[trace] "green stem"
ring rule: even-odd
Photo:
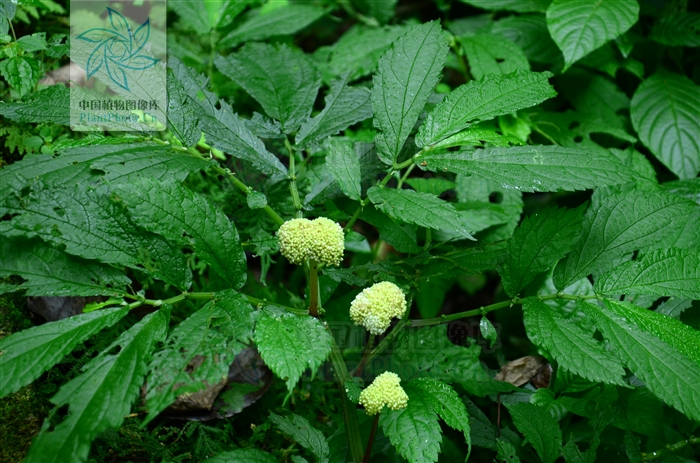
[[[185,292],[181,294],[164,300],[157,300],[140,298],[135,302],[129,304],[129,310],[143,305],[149,305],[159,307],[165,304],[174,304],[186,300],[210,300],[215,298],[216,292]],[[297,315],[306,315],[309,313],[306,310],[294,308],[275,303],[270,303],[269,301],[243,294],[251,304],[258,305],[273,305],[284,309]],[[133,298],[136,296],[130,295],[128,296]]]
[[[363,454],[362,443],[356,407],[349,399],[345,390],[345,383],[351,380],[347,367],[332,332],[328,326],[326,326],[329,332],[331,339],[331,351],[330,356],[337,379],[345,421],[347,442],[349,447],[352,460],[355,463],[360,463],[363,458]]]
[[[363,368],[366,362],[372,351],[373,346],[375,339],[375,334],[370,334],[369,338],[366,344],[362,359],[355,369],[353,371],[352,376],[361,376],[362,374]]]
[[[318,317],[319,297],[319,288],[318,269],[318,265],[316,261],[310,259],[309,264],[309,315],[314,317]]]
[[[646,461],[655,460],[660,458],[664,456],[668,453],[672,453],[676,451],[681,449],[690,444],[700,444],[700,437],[691,437],[691,438],[678,442],[674,444],[669,444],[663,449],[649,453],[642,453],[642,461]]]
[[[296,159],[294,151],[292,147],[287,138],[285,138],[285,147],[287,148],[289,155],[289,179],[290,181],[289,186],[294,206],[297,212],[297,218],[302,218],[302,212],[301,214],[302,207],[296,183],[296,174],[295,163]]]
[[[408,167],[408,168],[404,174],[399,180],[397,185],[397,189],[401,189],[401,187],[412,171],[416,166],[415,162]]]
[[[370,363],[389,346],[398,335],[406,326],[410,325],[410,321],[406,319],[403,319],[391,330],[389,334],[385,336],[382,340],[372,351],[365,361],[365,365]],[[360,365],[358,365],[351,373],[352,377],[356,375]]]
[[[351,230],[355,223],[358,219],[363,209],[363,208],[366,204],[366,200],[362,200],[364,201],[360,201],[360,207],[358,207],[351,218],[345,226],[343,230],[345,234],[346,233]]]

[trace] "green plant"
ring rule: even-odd
[[[5,31],[15,13],[12,4],[0,6],[0,32],[5,54],[0,71],[7,81],[0,115],[15,124],[1,133],[41,132],[37,152],[0,169],[0,278],[0,290],[35,296],[105,296],[81,315],[25,329],[0,339],[0,396],[34,383],[88,339],[101,348],[71,373],[50,401],[56,406],[32,444],[25,462],[73,462],[134,456],[125,442],[136,441],[149,460],[267,461],[460,461],[466,458],[503,461],[620,461],[690,461],[698,447],[700,416],[700,102],[697,13],[684,1],[670,1],[661,12],[643,0],[438,0],[423,20],[394,18],[392,1],[237,2],[185,0],[169,4],[177,15],[168,63],[168,131],[85,135],[68,132],[68,87],[37,88],[38,76],[58,63],[36,54],[52,50],[41,33],[15,38]],[[224,384],[236,357],[252,345],[277,379],[258,405],[239,405],[231,429],[202,425],[171,426],[163,412],[178,399]],[[508,360],[530,354],[543,356],[534,370],[504,382]],[[329,44],[308,53],[300,45],[309,30]],[[338,23],[354,25],[341,35]]]

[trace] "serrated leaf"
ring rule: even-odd
[[[700,299],[700,256],[697,251],[673,248],[645,253],[635,260],[626,262],[607,272],[596,280],[595,287],[597,292],[610,295],[619,294],[647,294],[659,296],[672,296],[690,299]]]
[[[120,205],[110,199],[107,187],[92,189],[83,185],[75,185],[68,188],[50,188],[40,183],[34,183],[26,197],[8,199],[5,209],[15,216],[10,221],[2,222],[2,232],[7,236],[41,237],[45,241],[64,246],[66,252],[83,258],[121,265],[146,271],[155,277],[184,290],[191,286],[192,274],[180,249],[162,237],[141,229],[134,224]]]
[[[298,147],[302,147],[311,143],[322,140],[343,130],[356,123],[372,116],[372,109],[369,90],[361,87],[347,87],[350,75],[348,72],[338,80],[331,83],[330,93],[325,97],[325,107],[321,113],[303,123],[298,132],[295,140]]]
[[[16,56],[0,61],[0,73],[5,79],[7,83],[16,90],[21,98],[31,91],[37,79],[38,73],[38,69],[35,70],[36,66],[36,61],[32,58],[24,56]]]
[[[438,230],[443,229],[457,232],[464,238],[473,239],[453,205],[432,195],[408,190],[399,190],[388,188],[372,187],[367,192],[369,198],[377,209],[400,221]]]
[[[523,301],[524,321],[528,336],[534,344],[544,348],[551,354],[561,367],[591,381],[621,385],[625,385],[623,378],[625,374],[623,366],[613,353],[607,351],[604,346],[593,338],[592,333],[585,331],[570,320],[565,319],[561,314],[534,297],[528,297]]]
[[[530,71],[530,66],[527,57],[517,44],[500,35],[481,33],[475,35],[461,38],[460,42],[467,57],[471,73],[474,79],[480,80],[487,75],[506,75],[519,70]]]
[[[137,399],[147,371],[147,362],[155,343],[161,341],[165,338],[169,316],[166,311],[161,309],[149,315],[125,332],[109,347],[86,365],[82,374],[62,386],[51,401],[58,406],[68,405],[69,415],[51,430],[47,424],[35,439],[25,460],[27,463],[74,462],[87,460],[92,440],[105,430],[119,427],[130,412],[132,403]],[[118,349],[118,354],[110,354]],[[102,311],[92,313],[101,315]]]
[[[503,10],[514,11],[522,13],[531,12],[545,12],[552,0],[460,0],[460,1],[482,9],[498,11]]]
[[[481,320],[479,325],[481,334],[483,338],[490,341],[489,347],[492,348],[494,343],[497,339],[498,333],[493,325],[486,316],[483,316]]]
[[[164,181],[182,181],[192,172],[205,169],[210,165],[208,161],[179,153],[169,147],[143,142],[135,143],[105,144],[95,143],[88,146],[65,149],[60,152],[60,156],[42,155],[29,156],[0,170],[0,198],[4,198],[16,191],[35,178],[53,186],[62,186],[71,187],[77,184],[109,182],[116,183],[128,183],[136,181],[143,176]]]
[[[497,458],[501,458],[499,463],[521,463],[521,461],[517,455],[517,453],[512,445],[507,441],[499,437],[496,441]]]
[[[380,28],[368,28],[356,25],[346,32],[333,46],[328,64],[329,72],[336,76],[341,76],[350,71],[350,80],[354,80],[368,75],[374,72],[382,55],[390,45],[409,30],[407,26],[387,26]]]
[[[519,16],[511,15],[500,19],[493,24],[489,30],[495,34],[500,34],[512,41],[521,48],[529,60],[535,62],[550,63],[554,63],[564,60],[559,49],[552,39],[549,33],[544,15],[525,15]]]
[[[5,102],[0,105],[0,115],[15,122],[45,123],[49,122],[61,125],[69,125],[70,101],[70,95],[68,87],[61,85],[56,85],[28,95],[20,101],[12,102]]]
[[[43,243],[37,239],[28,241],[20,239],[4,238],[0,244],[0,276],[18,275],[27,280],[16,289],[27,289],[27,296],[120,296],[125,294],[124,287],[132,282],[123,272],[115,268],[68,255]]]
[[[411,463],[436,462],[438,458],[442,437],[437,415],[433,410],[432,404],[435,398],[429,393],[409,382],[403,387],[409,398],[406,408],[398,410],[384,409],[378,418],[385,436],[387,436],[398,452]]]
[[[361,201],[361,172],[360,163],[353,146],[334,139],[330,144],[326,158],[326,164],[333,177],[338,183],[341,189],[346,196],[357,201]]]
[[[416,137],[416,146],[423,147],[433,145],[479,121],[486,121],[498,116],[536,105],[557,94],[547,80],[553,75],[548,72],[537,73],[526,71],[517,71],[511,74],[488,76],[479,81],[472,81],[459,87],[446,96],[427,117]]]
[[[283,129],[286,133],[295,132],[311,113],[312,107],[320,86],[320,79],[316,70],[305,54],[286,45],[275,46],[263,43],[248,43],[239,51],[226,57],[218,56],[215,60],[216,65],[221,72],[242,87],[261,104],[268,115],[282,122]]]
[[[503,278],[502,283],[507,294],[515,296],[523,289],[540,273],[555,265],[565,254],[569,252],[580,236],[583,219],[584,207],[573,209],[567,209],[547,208],[525,219],[514,232],[508,243],[508,257],[503,268]]]
[[[451,386],[437,380],[426,378],[420,378],[410,383],[410,385],[420,389],[425,393],[432,410],[442,418],[448,426],[463,433],[469,449],[467,453],[471,453],[471,441],[470,434],[469,415],[465,406],[460,397]]]
[[[18,390],[23,386],[32,382],[44,372],[57,363],[77,345],[104,328],[113,325],[128,313],[128,309],[119,307],[106,309],[76,316],[36,326],[0,339],[0,363],[3,373],[0,377],[0,398]]]
[[[149,366],[150,374],[147,381],[146,402],[148,414],[142,425],[147,424],[163,410],[174,402],[179,395],[196,392],[207,387],[212,387],[226,380],[230,366],[235,356],[251,339],[254,322],[253,310],[245,297],[231,290],[216,293],[213,299],[178,325],[169,335],[164,348],[155,354]]]
[[[196,255],[204,261],[234,289],[238,289],[245,283],[247,275],[246,258],[235,226],[226,215],[203,197],[176,183],[165,183],[146,179],[136,183],[119,185],[114,188],[121,200],[129,209],[130,216],[140,226],[173,241],[192,246]]]
[[[208,463],[278,463],[278,460],[268,453],[255,449],[239,449],[227,452],[220,453],[207,460]]]
[[[394,163],[439,79],[449,48],[444,34],[439,23],[435,21],[412,27],[408,33],[395,42],[392,46],[382,57],[379,63],[378,70],[373,79],[372,102],[375,126],[379,131],[375,139],[379,157],[387,164]]]
[[[423,249],[417,245],[415,230],[409,226],[401,226],[388,216],[369,205],[363,208],[360,217],[362,220],[376,227],[382,240],[394,247],[397,251],[407,253],[418,253]]]
[[[533,447],[541,459],[543,463],[552,463],[559,457],[562,445],[562,433],[559,425],[546,408],[523,402],[506,404],[515,425]]]
[[[439,196],[445,192],[456,187],[455,183],[442,178],[421,178],[418,177],[406,179],[405,183],[407,184],[420,193],[425,193]]]
[[[208,79],[175,59],[170,57],[169,62],[174,74],[183,86],[190,98],[190,102],[195,102],[194,107],[199,107],[199,117],[201,121],[201,130],[207,135],[207,142],[214,147],[250,163],[253,167],[270,176],[283,176],[287,174],[287,169],[272,153],[268,152],[261,140],[255,136],[251,130],[239,116],[234,113],[230,105],[224,101],[219,101],[217,97],[207,89],[208,85]],[[204,95],[204,99],[200,99],[200,95]]]
[[[221,48],[228,48],[236,46],[240,43],[263,40],[273,36],[282,35],[291,35],[303,29],[320,18],[324,13],[324,9],[314,5],[300,4],[286,4],[257,15],[249,19],[220,40],[217,46]]]
[[[198,107],[190,98],[181,82],[169,71],[167,76],[168,109],[167,113],[168,127],[186,148],[196,145],[200,140],[202,131]],[[171,63],[171,66],[177,66],[177,64]]]
[[[616,260],[638,249],[657,249],[665,247],[674,234],[684,226],[683,219],[693,213],[696,205],[680,197],[655,191],[633,191],[609,196],[588,209],[584,216],[581,238],[568,256],[559,262],[554,272],[554,281],[557,288],[562,288],[593,273],[605,272],[614,266]]]
[[[47,46],[46,37],[46,32],[41,32],[21,37],[14,43],[26,52],[34,52],[38,51],[45,50]]]
[[[655,22],[651,31],[650,38],[665,45],[672,46],[679,46],[696,47],[700,46],[700,13],[683,11],[671,14],[662,17]]]
[[[202,2],[198,0],[183,0],[170,3],[167,6],[175,11],[190,28],[202,35],[209,34],[215,28],[223,28],[230,24],[249,4],[254,3],[253,0],[222,0]]]
[[[498,133],[496,129],[483,128],[476,126],[450,136],[433,145],[431,149],[442,149],[457,146],[465,146],[478,147],[486,145],[497,147],[505,147],[513,145],[524,145],[523,140],[511,134],[502,135]]]
[[[608,152],[558,146],[522,146],[524,147],[492,148],[467,151],[428,153],[414,158],[415,162],[424,170],[437,171],[447,171],[465,175],[472,175],[493,181],[505,188],[511,188],[526,192],[565,191],[573,191],[632,182],[634,178],[634,173]]]
[[[637,21],[639,12],[639,5],[636,0],[554,0],[546,12],[548,27],[552,37],[564,54],[566,63],[565,70],[577,61],[591,52],[626,32]]]
[[[605,77],[584,71],[575,72],[570,71],[567,76],[561,91],[579,112],[593,114],[600,118],[613,121],[619,119],[618,112],[624,109],[629,109],[630,99],[613,81]]]
[[[700,88],[685,76],[666,72],[654,74],[638,87],[631,101],[631,116],[633,125],[641,140],[661,162],[682,179],[695,178],[700,171],[700,142],[697,136],[700,131]]]
[[[595,307],[579,300],[579,307],[595,320],[596,325],[622,362],[645,384],[647,388],[663,401],[677,409],[693,420],[700,420],[700,365],[678,351],[652,334],[643,331],[616,314],[609,307],[616,302],[605,300],[607,308]]]
[[[657,312],[641,308],[625,302],[610,300],[606,307],[613,312],[644,331],[651,333],[695,362],[700,366],[700,332],[683,323],[679,320],[670,318]]]
[[[672,318],[678,319],[683,311],[691,307],[693,302],[692,300],[686,299],[675,298],[671,298],[659,305],[654,311]]]
[[[285,380],[288,388],[291,392],[304,371],[309,368],[314,372],[319,365],[326,359],[331,349],[331,341],[329,333],[323,328],[318,320],[307,316],[301,317],[290,315],[274,316],[264,311],[256,326],[254,340],[263,359],[268,367],[280,378]]]
[[[286,416],[281,416],[271,412],[269,417],[273,424],[283,432],[289,435],[300,445],[311,452],[316,458],[319,463],[327,463],[329,460],[329,448],[325,437],[322,432],[312,427],[308,420],[299,415],[293,414]]]

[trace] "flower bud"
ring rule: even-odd
[[[405,296],[401,289],[396,285],[390,282],[381,282],[365,289],[355,297],[351,304],[350,311],[350,316],[354,323],[363,325],[371,334],[378,335],[383,334],[389,326],[392,318],[399,318],[403,316],[406,311],[407,307]]]
[[[368,415],[374,415],[380,412],[385,405],[390,409],[397,410],[407,407],[408,396],[399,384],[401,380],[395,373],[389,372],[384,372],[375,378],[373,382],[361,392],[359,399],[359,403],[363,405]]]
[[[319,217],[311,222],[310,230],[311,234],[309,241],[309,258],[315,261],[321,266],[338,266],[342,260],[344,252],[344,234],[342,229],[339,224],[329,219],[323,217]]]
[[[292,264],[301,265],[309,258],[310,227],[311,223],[308,219],[297,219],[289,220],[282,224],[277,232],[281,254],[287,258]]]

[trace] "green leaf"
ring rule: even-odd
[[[395,15],[398,0],[354,0],[354,4],[358,6],[361,11],[366,13],[376,19],[380,24],[384,24],[391,20]]]
[[[0,276],[18,275],[27,280],[16,289],[27,289],[27,296],[94,296],[98,295],[119,296],[125,294],[124,287],[132,282],[123,272],[115,268],[71,256],[44,244],[36,239],[29,241],[11,238],[3,238],[0,244]]]
[[[638,307],[629,303],[610,300],[606,307],[613,312],[644,331],[654,335],[692,360],[700,366],[700,332],[683,323],[679,320],[668,317],[659,313]]]
[[[449,48],[444,34],[439,23],[434,21],[412,27],[408,33],[395,42],[392,46],[382,57],[379,63],[378,71],[373,80],[372,103],[375,117],[374,123],[379,132],[375,139],[379,157],[387,164],[394,163],[440,78],[441,73]]]
[[[474,79],[480,80],[487,75],[493,74],[500,75],[506,75],[519,70],[530,71],[530,65],[523,51],[518,45],[504,37],[496,34],[479,33],[475,35],[461,38],[460,42],[467,57],[471,73]]]
[[[498,463],[521,463],[521,461],[517,455],[517,453],[511,444],[507,441],[503,439],[500,438],[496,439],[497,451],[497,458],[499,458]]]
[[[328,64],[328,69],[331,74],[338,77],[350,72],[350,80],[355,80],[373,73],[376,69],[380,58],[392,43],[409,31],[407,26],[387,26],[379,28],[367,28],[356,24],[342,36],[332,47]]]
[[[206,461],[209,463],[278,463],[278,460],[268,453],[255,449],[239,449],[218,454]]]
[[[394,247],[397,251],[405,253],[418,253],[423,249],[417,245],[415,230],[409,226],[401,226],[391,218],[376,209],[371,205],[364,207],[361,213],[360,218],[378,229],[380,238],[388,244]]]
[[[502,392],[509,392],[516,389],[511,384],[495,380],[488,375],[482,366],[479,359],[481,348],[474,342],[468,347],[456,346],[448,336],[446,324],[432,327],[405,329],[399,338],[390,365],[393,371],[406,381],[413,380],[420,377],[426,377],[448,383],[458,383],[470,393],[479,396],[485,396]],[[470,335],[470,330],[468,326],[458,324],[453,326],[451,334]]]
[[[0,398],[15,391],[35,380],[45,371],[60,361],[77,345],[106,327],[112,326],[128,313],[128,309],[119,307],[106,309],[76,316],[36,326],[0,339],[0,363],[3,373],[0,377]]]
[[[280,416],[271,411],[270,419],[276,427],[286,434],[290,435],[298,444],[313,453],[319,463],[327,463],[329,460],[329,448],[325,437],[322,432],[312,427],[308,420],[298,415],[294,414],[286,416]]]
[[[593,114],[600,118],[613,121],[619,119],[618,112],[624,109],[629,109],[630,99],[615,83],[608,78],[584,71],[575,72],[571,71],[567,75],[567,79],[562,87],[562,92],[566,97],[579,112]]]
[[[433,405],[436,398],[431,393],[411,383],[402,386],[409,397],[407,407],[399,410],[384,409],[379,416],[379,423],[382,427],[385,436],[387,436],[398,452],[411,463],[437,462],[442,437],[437,415],[434,411]]]
[[[697,383],[700,376],[700,365],[652,334],[643,331],[615,313],[611,307],[616,302],[605,300],[606,308],[598,307],[579,301],[579,308],[594,319],[596,325],[622,362],[645,384],[647,388],[663,401],[672,406],[693,420],[700,420],[700,388]]]
[[[638,249],[656,249],[665,247],[669,239],[684,225],[683,219],[693,213],[696,205],[680,197],[655,191],[633,191],[609,196],[588,209],[584,216],[581,239],[575,244],[571,253],[557,264],[554,274],[554,281],[557,288],[562,288],[593,273],[598,274],[606,271],[614,266],[616,260]]]
[[[15,122],[26,122],[39,123],[50,122],[62,125],[69,125],[70,99],[69,88],[62,85],[56,85],[28,95],[20,101],[12,102],[5,102],[0,105],[0,115]]]
[[[541,459],[543,463],[552,463],[559,458],[562,445],[562,433],[558,423],[546,408],[523,402],[506,404],[515,425],[533,447]]]
[[[305,28],[324,15],[324,9],[317,6],[302,4],[288,4],[263,12],[249,19],[220,40],[217,48],[230,48],[242,43],[263,40],[273,36],[293,34]]]
[[[398,190],[390,188],[372,187],[367,192],[369,198],[376,208],[393,218],[403,222],[438,230],[443,229],[458,232],[463,238],[474,239],[465,226],[459,214],[452,204],[442,200],[430,194],[416,192],[411,190]]]
[[[21,37],[16,41],[16,45],[22,49],[26,52],[34,52],[38,51],[45,50],[47,46],[46,37],[46,32],[41,32]]]
[[[171,57],[169,61],[174,74],[190,97],[190,101],[196,103],[201,121],[201,129],[206,134],[208,143],[217,148],[249,163],[258,170],[270,176],[283,176],[287,174],[287,169],[274,155],[267,151],[262,141],[254,135],[250,128],[234,113],[230,105],[224,101],[219,101],[215,95],[207,90],[208,79]],[[204,99],[200,99],[200,95],[204,95]]]
[[[671,298],[666,301],[658,306],[655,310],[656,312],[667,316],[673,318],[678,319],[683,311],[691,307],[693,301],[688,299]]]
[[[76,185],[69,188],[49,188],[39,183],[34,183],[28,195],[21,200],[17,197],[8,199],[6,211],[14,215],[11,221],[1,222],[2,233],[8,236],[40,237],[45,241],[58,245],[64,245],[67,253],[86,258],[147,271],[155,277],[181,289],[187,289],[191,284],[192,275],[182,252],[170,242],[157,235],[141,230],[131,221],[122,208],[108,197],[108,189],[104,186],[94,190],[83,185]]]
[[[473,175],[496,182],[506,188],[511,188],[526,192],[565,191],[573,191],[632,182],[634,178],[634,173],[607,151],[595,151],[578,148],[570,148],[558,146],[524,146],[522,147],[495,148],[467,151],[428,153],[414,158],[416,163],[424,170],[437,171],[447,171],[465,175]]]
[[[642,255],[636,260],[625,262],[596,279],[595,288],[597,292],[610,295],[617,294],[649,294],[659,296],[673,296],[691,299],[700,299],[700,254],[695,250],[669,248],[669,249],[653,251]]]
[[[275,46],[263,43],[248,43],[239,51],[226,57],[217,56],[215,63],[219,70],[242,87],[261,104],[268,115],[282,122],[283,129],[286,133],[295,132],[310,114],[320,86],[320,79],[316,70],[305,54],[286,45]]]
[[[322,112],[302,124],[296,137],[296,143],[298,147],[303,147],[311,143],[322,140],[343,130],[356,123],[372,116],[372,108],[370,100],[370,91],[363,87],[347,87],[350,75],[349,72],[331,84],[330,92],[325,99],[325,106]]]
[[[254,2],[251,0],[221,0],[202,2],[195,0],[183,0],[170,3],[167,6],[175,11],[188,26],[199,34],[204,35],[209,34],[214,28],[223,27],[230,24],[233,19],[241,13],[247,5]]]
[[[548,72],[537,73],[526,71],[517,71],[511,74],[487,76],[479,81],[472,81],[459,87],[446,96],[427,117],[416,137],[417,146],[422,147],[433,145],[479,121],[486,121],[498,116],[536,105],[557,94],[547,80],[553,75]]]
[[[247,275],[246,258],[235,226],[225,214],[203,197],[176,183],[165,183],[146,179],[136,183],[117,185],[115,189],[121,200],[128,206],[131,217],[140,226],[175,242],[191,246],[197,256],[205,262],[234,289],[238,289],[245,283]]]
[[[460,0],[460,1],[482,9],[498,11],[503,10],[514,11],[522,13],[531,12],[543,12],[547,10],[547,8],[552,0]]]
[[[650,38],[665,45],[672,46],[679,46],[696,47],[700,46],[700,13],[694,12],[677,12],[660,18],[654,24],[651,31]]]
[[[161,309],[149,315],[125,332],[109,347],[86,365],[82,374],[62,386],[51,401],[58,406],[68,405],[69,415],[61,422],[49,430],[48,421],[34,441],[25,460],[29,463],[70,462],[86,461],[89,453],[91,441],[107,429],[119,427],[131,410],[131,405],[138,397],[147,371],[148,359],[155,343],[163,340],[166,334],[169,316],[166,311]],[[102,314],[99,310],[93,314]]]
[[[331,350],[331,337],[316,318],[306,316],[300,317],[287,314],[279,316],[274,316],[264,311],[256,326],[254,339],[264,363],[279,377],[285,380],[289,391],[292,391],[304,371],[309,367],[314,374],[316,369],[326,358]]]
[[[554,0],[547,10],[547,21],[549,30],[552,37],[564,54],[566,63],[565,70],[577,61],[591,52],[626,32],[638,20],[639,6],[636,0],[579,0],[575,1],[561,0]]]
[[[167,118],[169,128],[185,147],[191,147],[196,145],[200,140],[202,132],[198,106],[189,96],[183,85],[172,73],[172,69],[168,71],[167,80],[168,105]],[[169,62],[173,68],[177,69],[177,66],[183,66],[182,63]]]
[[[359,160],[352,145],[335,140],[330,143],[326,164],[333,177],[338,183],[341,189],[346,196],[357,201],[361,201],[361,170]]]
[[[406,179],[405,183],[407,184],[419,192],[439,196],[448,190],[455,189],[456,186],[454,182],[441,178],[421,178],[418,177]]]
[[[510,134],[502,135],[494,128],[492,129],[476,126],[450,136],[432,146],[432,149],[443,148],[447,148],[455,146],[469,146],[478,147],[486,145],[497,147],[505,147],[513,145],[524,145],[525,143],[519,138]]]
[[[523,301],[524,321],[528,336],[533,343],[547,350],[561,367],[591,381],[609,383],[624,386],[623,377],[625,373],[623,366],[613,353],[607,351],[604,346],[594,339],[591,333],[585,331],[573,322],[564,318],[561,314],[534,297],[528,297]]]
[[[508,257],[503,268],[502,277],[502,282],[505,292],[511,296],[515,296],[531,282],[538,274],[554,266],[565,254],[569,252],[580,236],[583,219],[584,207],[573,209],[545,208],[536,214],[524,219],[508,242]]]
[[[520,47],[530,61],[541,63],[554,63],[564,60],[559,49],[552,39],[549,33],[544,15],[527,15],[519,16],[511,15],[500,19],[493,24],[489,30],[495,34],[500,34],[512,41]]]
[[[251,340],[254,325],[253,310],[245,297],[231,290],[216,293],[214,299],[179,324],[168,337],[164,348],[155,354],[149,366],[150,374],[147,381],[146,402],[148,414],[142,425],[147,424],[163,410],[174,402],[179,394],[194,393],[206,387],[212,387],[226,381],[230,365],[233,363],[235,355]]]
[[[700,171],[700,142],[697,136],[700,131],[700,88],[686,77],[678,74],[663,72],[654,75],[644,81],[638,88],[631,101],[631,116],[633,125],[641,140],[661,162],[682,179],[695,178]]]
[[[410,383],[411,385],[423,391],[434,413],[438,414],[445,422],[450,427],[463,433],[469,449],[468,453],[471,453],[471,441],[470,434],[469,415],[465,406],[460,397],[451,386],[437,380],[426,378],[420,378]]]
[[[33,58],[22,56],[16,56],[5,60],[0,61],[0,75],[2,75],[12,88],[16,90],[21,98],[32,90],[37,79],[38,69],[35,72],[36,62]]]
[[[138,181],[142,176],[165,181],[182,181],[192,172],[205,169],[210,165],[208,161],[176,152],[169,147],[146,142],[114,144],[102,144],[95,141],[92,145],[62,150],[59,157],[47,155],[28,156],[0,170],[0,198],[5,198],[21,188],[35,178],[53,186],[71,187],[77,184],[109,182],[116,183],[128,183]],[[106,137],[106,141],[115,140]]]

